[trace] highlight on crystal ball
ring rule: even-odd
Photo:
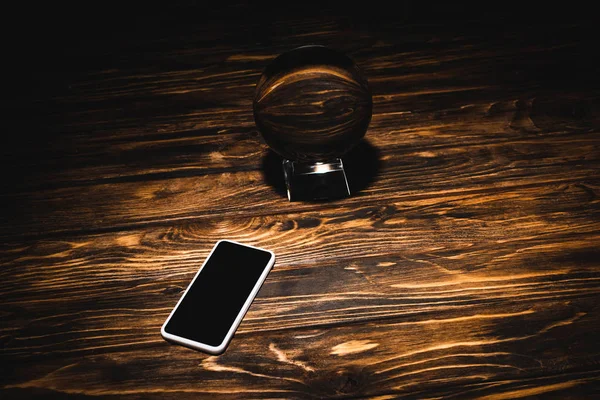
[[[372,114],[372,97],[365,76],[355,63],[346,55],[323,46],[304,46],[282,54],[268,65],[257,84],[253,106],[255,122],[261,134],[270,148],[285,158],[293,161],[322,162],[340,157],[357,144],[366,133]]]

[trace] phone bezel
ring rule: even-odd
[[[248,310],[274,264],[275,259],[275,255],[272,251],[230,240],[219,240],[214,246],[206,259],[195,275],[164,323],[161,328],[161,335],[165,340],[182,345],[186,347],[216,355],[224,352],[238,327]],[[271,256],[264,268],[260,276],[239,312],[236,318],[230,327],[222,343],[217,346],[213,346],[169,333],[164,329],[174,314],[203,269],[210,259],[213,253],[217,248],[221,242],[227,242],[236,245],[251,248],[257,250],[268,252]]]

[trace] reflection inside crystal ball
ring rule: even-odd
[[[340,157],[356,145],[365,134],[371,118],[372,110],[372,97],[365,77],[362,72],[350,58],[343,54],[322,46],[304,46],[281,55],[268,65],[261,77],[256,89],[253,107],[256,125],[269,147],[287,159],[297,161],[324,161]]]

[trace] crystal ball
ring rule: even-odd
[[[352,60],[344,54],[322,46],[304,46],[279,55],[266,68],[257,85],[253,104],[254,118],[259,131],[270,148],[285,158],[293,161],[306,162],[322,162],[341,157],[359,142],[366,132],[372,115],[372,98],[365,75]]]

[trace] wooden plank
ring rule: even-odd
[[[73,354],[42,364],[16,365],[15,370],[22,378],[18,383],[7,385],[7,389],[20,389],[16,393],[26,395],[38,389],[61,393],[83,395],[107,395],[157,397],[172,394],[191,398],[200,395],[219,395],[224,398],[246,396],[253,398],[397,395],[432,396],[451,393],[456,396],[493,394],[498,396],[522,393],[542,394],[570,390],[592,390],[598,379],[598,372],[592,364],[587,372],[571,365],[591,363],[591,357],[575,355],[585,351],[580,340],[585,337],[583,329],[594,332],[594,321],[570,310],[548,320],[548,313],[526,312],[507,312],[500,314],[480,314],[452,319],[441,319],[418,322],[409,321],[334,328],[323,330],[304,330],[248,336],[235,340],[227,353],[219,357],[210,357],[156,340],[143,345],[139,343],[108,354],[98,350],[85,356]],[[553,350],[557,339],[574,348],[573,353]],[[457,331],[462,337],[456,340]]]
[[[346,207],[340,209],[256,217],[212,218],[195,223],[153,227],[127,232],[114,232],[71,238],[38,240],[30,243],[5,244],[2,259],[0,300],[5,306],[5,320],[11,322],[9,331],[5,332],[5,357],[38,347],[53,354],[76,349],[84,350],[89,344],[88,331],[108,348],[122,346],[132,339],[128,333],[111,338],[108,332],[121,330],[124,319],[137,327],[135,337],[149,340],[216,241],[225,237],[273,249],[278,256],[277,265],[240,329],[240,333],[292,329],[310,326],[328,326],[393,318],[453,314],[456,310],[522,308],[540,301],[574,302],[598,295],[597,247],[599,226],[597,202],[583,186],[562,186],[542,192],[537,188],[511,189],[492,195],[480,194],[381,206]],[[80,327],[67,336],[60,327],[64,324]],[[63,311],[53,318],[47,315],[57,308]],[[35,336],[23,342],[15,336]]]
[[[548,134],[541,138],[525,132],[520,139],[447,148],[443,145],[431,145],[424,148],[386,147],[367,150],[367,161],[358,157],[348,165],[351,183],[366,184],[361,194],[339,202],[317,204],[291,203],[279,192],[282,184],[275,181],[282,178],[277,164],[262,171],[226,172],[165,180],[106,183],[79,187],[67,187],[38,192],[5,195],[9,205],[0,234],[5,240],[22,236],[36,236],[60,232],[123,228],[144,224],[202,217],[226,213],[231,216],[240,215],[265,215],[293,211],[324,209],[341,206],[409,203],[427,199],[434,202],[482,193],[496,195],[510,188],[570,185],[583,185],[591,196],[596,196],[598,181],[598,164],[600,160],[595,136],[585,132],[576,134]],[[437,136],[437,129],[395,133],[399,135],[427,137]],[[272,186],[264,183],[270,179]]]
[[[43,389],[46,396],[54,392],[75,395],[162,396],[172,394],[189,397],[208,395],[227,397],[305,397],[391,395],[435,396],[445,393],[479,395],[488,394],[512,396],[518,392],[540,394],[568,390],[589,391],[598,384],[597,353],[588,347],[598,333],[597,293],[591,297],[564,298],[560,295],[534,302],[506,302],[492,307],[465,309],[431,315],[407,316],[391,320],[327,327],[308,328],[237,335],[227,352],[219,357],[211,357],[166,343],[159,338],[155,329],[152,337],[144,336],[145,327],[136,324],[132,330],[128,316],[116,315],[105,318],[121,321],[118,328],[108,332],[90,332],[84,349],[77,348],[77,340],[71,340],[62,350],[28,345],[15,360],[11,356],[12,375],[3,375],[4,387],[21,396]],[[53,321],[65,333],[72,326]],[[107,344],[112,338],[122,338],[122,345]]]
[[[265,148],[249,114],[252,105],[247,104],[247,110],[239,109],[232,115],[222,109],[204,110],[198,114],[202,121],[197,121],[187,127],[152,127],[156,130],[152,134],[145,128],[121,127],[116,124],[99,139],[91,139],[89,134],[70,136],[44,149],[46,156],[17,158],[11,161],[13,168],[27,168],[22,164],[31,158],[36,164],[36,169],[25,180],[13,175],[13,192],[39,190],[47,188],[128,180],[150,180],[236,170],[261,170]],[[557,100],[544,95],[527,101],[483,101],[473,97],[473,91],[455,86],[443,93],[413,92],[402,92],[402,97],[391,95],[376,96],[375,111],[367,138],[374,147],[399,152],[411,147],[423,148],[463,146],[467,143],[478,145],[521,139],[536,140],[539,136],[588,132],[600,126],[600,102],[598,97],[576,92]],[[434,111],[416,111],[418,99],[437,104]],[[564,109],[566,115],[550,114],[556,109]],[[398,101],[408,104],[397,111]],[[452,100],[442,108],[439,103]],[[523,131],[529,132],[529,136],[523,136]],[[475,92],[486,93],[475,88]]]

